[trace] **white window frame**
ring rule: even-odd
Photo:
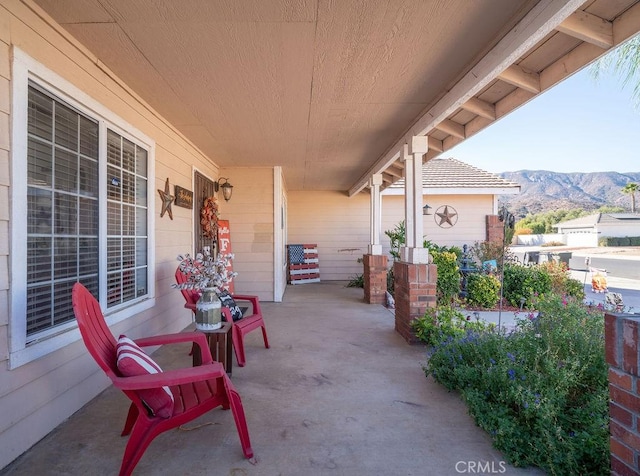
[[[80,333],[75,320],[66,323],[43,332],[28,340],[26,329],[27,249],[24,237],[27,233],[27,152],[28,92],[30,80],[77,110],[99,123],[99,205],[101,209],[99,220],[99,264],[101,272],[99,278],[100,302],[108,325],[112,325],[155,306],[155,203],[153,189],[155,181],[155,141],[112,112],[75,86],[28,55],[18,48],[13,47],[12,106],[11,188],[10,259],[9,369],[13,369],[53,352],[81,339]],[[143,300],[106,309],[106,214],[107,190],[105,185],[107,180],[106,137],[107,128],[133,141],[148,151],[147,201],[148,223],[148,296]]]

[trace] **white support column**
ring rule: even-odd
[[[412,210],[415,201],[414,174],[414,156],[409,153],[409,148],[408,144],[404,144],[401,154],[401,159],[404,163],[405,194],[405,246],[401,247],[400,253],[401,255],[401,261],[410,262],[409,257],[409,250],[415,247],[415,227],[414,214]]]
[[[406,261],[414,264],[428,263],[428,250],[423,247],[423,211],[422,206],[423,196],[422,157],[428,150],[428,140],[427,136],[413,136],[408,150],[409,154],[414,159],[411,161],[412,173],[407,172],[406,185],[412,189],[411,198],[411,202],[405,201],[406,206],[410,206],[406,209],[407,221],[411,220],[413,224],[412,230],[413,236],[409,240],[409,228],[406,229],[407,236],[408,252],[406,257]],[[405,170],[408,170],[409,162],[405,162]],[[409,184],[409,176],[411,176],[411,183]],[[411,240],[412,245],[408,244]]]
[[[373,174],[370,180],[370,196],[371,200],[370,207],[370,233],[371,231],[370,243],[368,249],[368,254],[375,255],[382,255],[382,246],[380,241],[382,228],[382,209],[380,187],[382,184],[382,174]]]

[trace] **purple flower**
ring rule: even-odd
[[[508,352],[507,355],[507,356],[511,361],[515,361],[515,357],[512,353]]]
[[[514,369],[509,369],[508,372],[508,376],[510,380],[515,380],[516,373]]]

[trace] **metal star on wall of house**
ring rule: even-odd
[[[168,179],[167,177],[165,185],[165,190],[158,189],[158,191],[162,200],[162,208],[160,216],[162,218],[166,211],[172,221],[173,218],[171,206],[176,197],[170,195],[169,177]]]
[[[434,216],[434,219],[439,226],[443,228],[448,228],[452,227],[456,224],[458,217],[457,211],[453,207],[445,205],[438,208]]]

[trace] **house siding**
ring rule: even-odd
[[[9,299],[10,279],[8,266],[12,249],[25,243],[10,243],[10,191],[11,71],[12,47],[16,47],[70,83],[124,121],[155,141],[155,181],[150,184],[155,194],[155,226],[149,231],[155,235],[155,307],[112,326],[113,335],[128,334],[133,338],[154,333],[179,331],[191,322],[191,314],[183,308],[182,296],[169,286],[173,281],[177,255],[191,249],[193,241],[193,210],[172,206],[173,221],[166,215],[160,219],[161,201],[155,189],[163,189],[168,176],[171,188],[176,184],[191,190],[193,167],[197,168],[212,177],[218,177],[218,168],[164,119],[140,99],[116,76],[101,65],[80,45],[44,15],[40,15],[31,9],[30,3],[1,1],[0,6],[0,361],[0,441],[0,469],[8,464],[108,386],[108,380],[89,356],[82,342],[78,340],[45,356],[9,370]]]
[[[292,191],[288,192],[289,216],[288,244],[301,244],[310,243],[318,245],[320,280],[345,280],[357,274],[362,274],[362,265],[356,261],[367,253],[369,241],[369,206],[370,200],[368,194],[359,194],[350,198],[341,192],[315,192]]]
[[[288,193],[289,199],[289,243],[318,243],[320,274],[321,280],[347,280],[358,274],[362,274],[363,266],[356,261],[367,253],[370,240],[370,196],[364,193],[351,197],[339,192],[317,192],[293,191]],[[453,228],[441,228],[435,223],[433,215],[424,216],[424,237],[439,245],[455,246],[472,245],[477,241],[484,241],[486,237],[486,216],[493,214],[493,195],[432,195],[425,198],[425,202],[432,206],[432,214],[442,205],[453,206],[458,214],[458,221]],[[393,229],[400,221],[404,220],[404,196],[382,196],[382,237],[383,253],[388,254],[390,247],[390,242],[384,231]]]
[[[433,242],[438,245],[455,246],[461,247],[465,244],[471,246],[477,241],[484,241],[486,237],[486,216],[492,214],[493,208],[493,195],[425,195],[423,202],[432,207],[430,211],[433,215],[423,215],[424,238]],[[383,230],[393,229],[399,221],[404,220],[404,196],[383,196]],[[449,228],[441,228],[435,220],[437,209],[446,205],[454,208],[458,215],[458,219],[454,226]],[[385,235],[384,246],[388,246],[388,240]]]
[[[234,269],[238,274],[234,281],[235,293],[256,295],[263,301],[274,301],[274,186],[273,167],[241,168],[230,168],[221,169],[221,176],[227,177],[234,188],[231,200],[227,203],[221,198],[220,219],[229,219],[232,248],[235,257],[233,263]]]

